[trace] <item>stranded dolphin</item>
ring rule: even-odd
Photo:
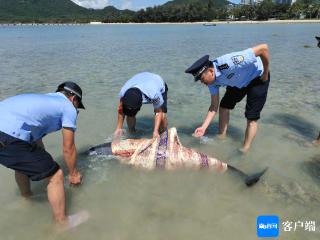
[[[185,147],[182,145],[178,137],[176,128],[172,128],[162,133],[159,138],[147,139],[130,139],[115,141],[111,143],[107,143],[96,146],[89,149],[89,155],[115,155],[120,162],[126,164],[139,168],[152,170],[155,169],[161,169],[172,170],[181,168],[202,169],[211,169],[221,173],[229,170],[244,179],[247,186],[251,186],[255,184],[265,172],[267,168],[262,171],[249,176],[240,170],[221,161],[215,158],[208,156],[193,149]]]

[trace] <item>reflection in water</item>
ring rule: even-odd
[[[300,117],[296,115],[285,113],[275,113],[277,114],[273,114],[269,120],[272,124],[279,125],[285,128],[287,128],[296,133],[300,135],[306,139],[314,139],[316,126],[315,124],[311,122],[304,118]]]
[[[302,168],[311,176],[314,181],[318,184],[320,183],[320,155],[318,154],[311,158],[312,159],[308,161],[304,161],[302,164]]]

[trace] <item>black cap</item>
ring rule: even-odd
[[[122,99],[123,105],[123,113],[128,116],[135,116],[140,109],[142,105],[142,92],[137,88],[131,88],[127,90]]]
[[[200,80],[202,73],[210,66],[209,55],[205,55],[192,64],[189,68],[185,70],[185,73],[189,73],[193,75],[194,76],[194,80],[196,81]]]
[[[85,108],[82,102],[82,91],[80,87],[80,86],[73,82],[67,81],[69,82],[65,82],[59,85],[56,91],[57,92],[65,90],[66,91],[77,96],[79,100],[79,108],[85,109]]]

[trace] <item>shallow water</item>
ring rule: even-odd
[[[81,111],[78,122],[77,141],[79,152],[83,152],[90,147],[109,140],[116,124],[117,95],[123,83],[137,72],[148,71],[160,74],[169,85],[169,125],[177,127],[182,143],[232,164],[247,172],[254,172],[268,166],[269,169],[261,181],[253,188],[248,188],[235,176],[228,174],[220,175],[204,171],[150,172],[140,171],[121,165],[111,158],[79,155],[79,166],[84,175],[84,184],[78,188],[67,187],[67,206],[69,214],[85,209],[90,212],[91,218],[87,223],[69,233],[57,234],[52,230],[50,209],[45,194],[45,182],[33,183],[33,190],[36,195],[29,203],[20,200],[12,171],[0,166],[0,230],[2,239],[17,239],[23,237],[27,239],[218,239],[256,239],[256,217],[260,215],[278,215],[281,221],[316,221],[316,232],[308,232],[301,228],[291,232],[285,232],[281,228],[280,239],[320,239],[320,216],[318,212],[320,196],[319,180],[306,163],[319,155],[319,148],[304,146],[318,135],[319,129],[320,83],[319,79],[320,49],[316,47],[314,36],[319,35],[319,24],[293,24],[233,25],[229,24],[210,28],[199,25],[114,25],[92,26],[20,26],[0,28],[0,74],[0,99],[20,93],[31,92],[52,92],[60,82],[68,80],[78,82],[84,90],[85,111]],[[197,58],[209,52],[213,58],[228,52],[244,49],[262,42],[269,43],[271,59],[271,82],[267,102],[262,114],[257,136],[250,152],[246,155],[240,155],[237,150],[241,146],[246,122],[243,115],[245,102],[240,103],[232,113],[228,139],[224,141],[217,139],[217,118],[203,140],[194,139],[191,134],[204,118],[210,102],[209,92],[205,87],[195,83],[183,71]],[[45,138],[46,148],[62,166],[61,133],[54,133]],[[139,115],[138,124],[142,136],[150,138],[152,127],[152,109],[146,105]]]

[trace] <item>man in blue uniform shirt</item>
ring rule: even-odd
[[[157,137],[161,132],[167,128],[167,119],[166,115],[167,111],[167,96],[168,88],[166,84],[162,78],[158,75],[153,73],[147,72],[143,72],[133,76],[131,79],[129,79],[121,89],[119,96],[120,100],[118,110],[118,119],[115,134],[116,135],[122,134],[121,133],[125,116],[127,117],[127,124],[130,132],[135,132],[136,116],[137,112],[141,109],[142,104],[153,104],[155,116],[154,121],[153,137]]]
[[[220,137],[225,138],[229,121],[229,114],[230,110],[234,109],[235,105],[247,95],[247,101],[245,115],[247,119],[247,125],[243,145],[240,150],[244,153],[248,151],[256,134],[257,128],[257,122],[260,118],[260,114],[266,101],[270,78],[269,69],[269,52],[267,44],[261,44],[254,47],[239,52],[235,52],[221,56],[212,61],[209,60],[209,55],[204,56],[197,61],[184,72],[194,75],[195,82],[199,80],[206,85],[207,85],[211,94],[211,103],[206,117],[202,125],[195,130],[194,135],[199,138],[204,135],[207,128],[216,114],[219,104],[219,87],[223,86],[227,87],[226,92],[220,103],[219,112],[219,131]]]
[[[64,180],[63,173],[59,166],[45,149],[42,140],[43,137],[50,133],[62,129],[63,141],[63,154],[69,173],[68,179],[70,184],[77,185],[81,183],[81,175],[76,166],[77,154],[75,143],[75,139],[76,121],[78,113],[78,108],[84,108],[82,101],[82,90],[78,85],[72,82],[65,82],[58,86],[57,92],[46,94],[23,94],[7,98],[0,102],[0,163],[5,166],[15,171],[15,178],[18,186],[23,197],[27,198],[32,195],[30,187],[30,180],[37,181],[44,179],[48,179],[47,192],[49,201],[52,208],[53,214],[55,221],[62,224],[67,227],[71,227],[75,222],[79,223],[86,218],[83,214],[66,217],[65,212],[65,203]]]

